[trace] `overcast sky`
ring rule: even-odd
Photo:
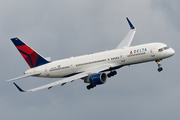
[[[180,58],[179,54],[180,36],[179,37],[180,29],[180,0],[50,0],[5,0],[0,0],[0,54],[1,58],[0,69],[1,74],[0,89],[0,119],[3,120],[37,120],[81,120],[79,119],[92,120],[108,119],[117,120],[180,120],[180,97],[179,62]],[[20,93],[11,82],[7,83],[3,81],[22,75],[25,70],[30,69],[10,40],[13,37],[18,37],[45,57],[52,57],[52,60],[56,60],[91,53],[114,49],[121,41],[129,31],[129,27],[125,18],[128,17],[137,29],[137,32],[131,45],[135,45],[154,42],[160,42],[170,45],[177,53],[172,57],[162,61],[162,66],[164,70],[161,73],[157,72],[157,63],[151,62],[122,68],[117,70],[118,74],[107,81],[107,83],[99,86],[89,91],[86,88],[87,84],[84,84],[82,80],[78,80],[63,86],[57,86],[49,90],[43,90],[35,92],[25,93]],[[35,78],[31,77],[16,81],[16,83],[24,89],[29,89],[43,85],[60,79]]]

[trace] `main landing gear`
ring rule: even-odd
[[[106,75],[110,78],[112,76],[116,75],[118,73],[116,71],[112,71]]]
[[[96,87],[96,85],[90,84],[87,86],[88,91],[89,90],[92,88]]]
[[[155,61],[158,65],[158,70],[157,68],[158,72],[160,72],[164,69],[161,67],[160,61],[162,60],[157,60]]]

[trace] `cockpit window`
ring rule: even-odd
[[[171,48],[167,46],[163,48],[165,49],[164,50]]]
[[[167,46],[162,48],[161,48],[157,51],[159,52],[163,52],[161,51],[166,50],[170,48],[171,47]]]
[[[161,52],[163,51],[163,48],[162,48],[157,51]]]

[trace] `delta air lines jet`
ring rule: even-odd
[[[60,80],[55,82],[35,88],[27,90],[26,91],[22,89],[15,83],[14,84],[20,92],[24,92],[35,91],[43,89],[49,89],[57,85],[61,85],[62,86],[68,82],[71,82],[78,79],[83,79],[84,83],[88,83],[87,88],[89,90],[95,87],[95,86],[105,84],[107,80],[107,77],[111,77],[117,74],[116,70],[124,66],[142,63],[144,62],[155,61],[158,65],[158,70],[159,72],[163,70],[160,63],[161,60],[172,56],[175,54],[175,51],[170,47],[165,44],[161,43],[153,43],[145,44],[134,46],[130,46],[135,34],[136,29],[127,17],[127,21],[130,27],[130,31],[117,47],[113,50],[107,51],[91,54],[75,57],[54,61],[51,62],[49,58],[45,58],[39,54],[18,38],[12,38],[11,40],[14,44],[25,60],[30,68],[24,73],[25,75],[12,79],[6,81],[13,81],[18,79],[27,77],[32,76],[36,77],[57,78],[64,78]]]

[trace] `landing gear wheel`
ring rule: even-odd
[[[157,60],[155,61],[158,65],[158,70],[157,68],[158,72],[160,72],[164,69],[161,67],[160,61],[162,60]]]
[[[112,71],[106,75],[110,78],[112,76],[116,75],[118,73],[116,71]]]
[[[89,85],[88,84],[87,88],[89,91],[91,89]]]
[[[116,75],[118,73],[115,71],[113,71],[113,74]]]
[[[110,73],[106,75],[109,77],[110,78],[111,77]]]
[[[112,72],[109,74],[112,76],[114,76],[114,73]]]
[[[158,68],[158,72],[160,72],[164,69],[161,67],[160,67]]]
[[[92,88],[96,87],[96,85],[93,85],[91,84],[87,86],[87,89],[90,90]]]

